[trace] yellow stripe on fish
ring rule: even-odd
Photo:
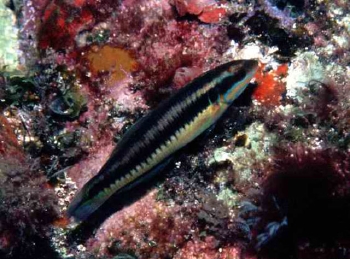
[[[158,169],[160,165],[166,161],[177,151],[192,141],[215,123],[222,115],[236,98],[242,93],[257,70],[258,62],[254,60],[239,60],[226,63],[207,72],[195,79],[155,109],[136,122],[124,135],[99,173],[85,184],[70,204],[68,214],[79,220],[84,220],[95,211],[114,194],[124,193],[136,186]]]

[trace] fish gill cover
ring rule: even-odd
[[[55,0],[2,0],[0,7],[0,258],[77,258],[146,258],[236,258],[301,258],[349,258],[350,140],[350,56],[350,4],[347,0],[325,1],[257,0],[253,1],[203,0],[129,0],[120,1]],[[75,194],[100,170],[123,135],[134,123],[201,74],[229,61],[259,59],[259,69],[245,92],[209,132],[178,153],[163,171],[164,178],[135,189],[134,197],[123,197],[129,205],[117,210],[106,205],[100,217],[94,217],[79,225],[66,216],[67,209]]]

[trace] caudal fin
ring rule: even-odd
[[[102,205],[109,197],[109,196],[104,193],[102,193],[94,197],[90,198],[86,197],[86,193],[85,188],[82,188],[76,195],[69,206],[67,212],[68,216],[74,218],[78,221],[83,221],[86,219]]]

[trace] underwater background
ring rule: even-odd
[[[9,259],[295,259],[350,259],[350,2],[345,0],[54,0],[0,0],[0,258]],[[67,215],[67,209],[76,194],[102,167],[123,135],[134,123],[201,74],[229,61],[258,59],[259,67],[248,87],[209,132],[180,150],[156,178],[142,183],[118,201],[112,199],[93,216],[80,223]]]

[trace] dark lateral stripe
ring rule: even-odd
[[[208,107],[217,97],[222,91],[218,92],[214,89],[219,89],[218,85],[224,85],[225,92],[235,82],[241,80],[245,75],[244,71],[226,77],[218,81],[221,74],[229,74],[225,71],[231,66],[225,63],[222,68],[211,70],[202,77],[196,79],[189,84],[186,88],[182,88],[180,92],[163,104],[156,110],[148,114],[142,121],[142,127],[138,127],[138,125],[123,137],[127,144],[122,143],[118,143],[118,149],[113,155],[110,160],[96,177],[95,185],[92,185],[89,191],[89,196],[94,196],[98,194],[101,189],[108,188],[111,184],[130,173],[136,166],[143,162],[146,162],[150,155],[154,153],[156,149],[168,141],[171,136],[175,135],[176,131],[193,120],[197,115]],[[207,85],[212,85],[204,94],[199,94]],[[98,176],[103,174],[103,178]],[[158,125],[161,120],[163,123]],[[214,94],[213,98],[210,94]]]
[[[183,127],[190,122],[193,121],[196,116],[210,105],[208,93],[202,94],[199,98],[197,95],[195,100],[189,101],[192,97],[194,93],[191,95],[187,95],[186,99],[179,99],[171,106],[169,106],[159,112],[152,112],[144,119],[142,123],[148,125],[153,125],[146,130],[139,128],[130,133],[129,140],[134,141],[132,140],[139,139],[128,147],[120,147],[120,151],[114,154],[115,157],[122,157],[122,159],[128,156],[128,158],[126,162],[119,161],[118,166],[112,170],[108,167],[101,171],[101,174],[107,172],[103,179],[99,178],[96,178],[96,185],[91,188],[89,192],[89,196],[97,195],[101,189],[108,188],[110,184],[125,176],[138,165],[142,162],[146,162],[150,155],[154,153],[157,148],[164,144],[169,140],[171,136],[175,135],[176,131]],[[158,126],[159,121],[164,121],[159,125]],[[173,108],[178,106],[178,109]],[[112,173],[116,171],[119,173]],[[170,113],[173,116],[169,116]]]
[[[77,195],[68,209],[68,214],[79,219],[84,219],[104,203],[111,195],[133,187],[140,182],[141,176],[146,175],[164,161],[177,150],[191,141],[214,123],[222,114],[232,102],[245,88],[257,69],[257,61],[251,60],[229,62],[207,72],[194,80],[174,95],[132,126],[120,141],[108,160],[97,175],[90,180]]]

